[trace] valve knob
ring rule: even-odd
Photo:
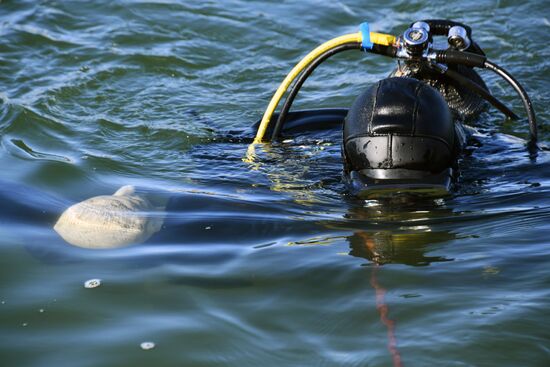
[[[463,51],[470,47],[471,43],[466,31],[463,27],[459,26],[454,26],[449,29],[448,36],[448,42],[450,46],[458,50]]]
[[[429,37],[429,33],[423,28],[417,27],[419,28],[410,28],[405,31],[403,35],[404,44],[407,51],[411,56],[421,56],[423,52],[426,48],[428,43]]]

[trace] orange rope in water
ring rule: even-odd
[[[376,274],[380,266],[377,260],[379,256],[376,251],[374,240],[364,233],[358,233],[365,240],[365,244],[368,250],[372,253],[373,257],[372,260],[374,264],[371,271],[370,283],[375,291],[376,297],[376,305],[380,315],[380,320],[387,327],[388,343],[388,349],[392,357],[394,367],[403,367],[401,357],[397,345],[397,340],[395,334],[395,321],[389,319],[389,308],[385,301],[386,289],[379,284]]]
[[[395,321],[388,318],[389,308],[385,301],[385,297],[386,289],[380,286],[377,279],[376,273],[379,266],[377,263],[372,269],[370,283],[375,290],[376,296],[376,305],[380,315],[380,319],[387,329],[388,341],[388,349],[392,357],[394,367],[403,367],[400,354],[397,347],[397,340],[395,334]]]

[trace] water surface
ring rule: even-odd
[[[292,142],[259,149],[255,166],[242,161],[248,144],[223,138],[223,131],[248,129],[261,115],[277,85],[300,57],[323,41],[354,30],[366,19],[376,31],[398,34],[412,21],[428,17],[457,19],[473,26],[475,37],[491,59],[508,69],[528,90],[542,125],[548,120],[550,6],[548,2],[474,1],[435,3],[424,1],[150,1],[1,1],[0,6],[0,302],[0,358],[6,366],[310,366],[547,366],[550,362],[550,189],[550,161],[547,149],[532,157],[525,149],[526,120],[506,121],[497,111],[487,111],[476,121],[478,142],[462,157],[460,183],[451,197],[428,201],[365,202],[348,196],[342,182],[338,132],[296,137]],[[84,250],[67,245],[51,228],[65,207],[92,196],[110,194],[128,183],[172,197],[172,206],[167,218],[171,231],[161,231],[145,244],[109,251]],[[378,56],[350,53],[333,58],[315,72],[298,98],[296,108],[347,107],[361,91],[393,70],[392,61]],[[482,73],[494,94],[521,113],[521,102],[496,75]],[[101,287],[85,289],[84,281],[101,278]],[[548,126],[541,126],[541,146],[548,145]],[[141,350],[141,342],[155,342],[155,349]]]

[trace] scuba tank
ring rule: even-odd
[[[343,124],[342,142],[343,178],[352,194],[366,198],[404,192],[427,193],[439,196],[449,192],[456,174],[458,157],[466,142],[466,134],[462,123],[478,115],[488,102],[511,119],[518,119],[517,115],[492,95],[474,67],[489,69],[505,79],[516,91],[521,98],[528,117],[530,131],[529,148],[536,149],[537,133],[536,119],[530,99],[521,85],[505,70],[489,60],[473,38],[471,28],[461,23],[447,20],[426,20],[413,23],[401,36],[371,32],[368,23],[361,23],[359,32],[338,37],[322,44],[308,54],[289,73],[272,98],[258,126],[256,137],[248,150],[246,161],[253,160],[254,145],[267,142],[265,135],[270,133],[272,141],[280,138],[281,133],[301,125],[312,127],[322,124]],[[312,110],[289,113],[292,103],[304,82],[317,66],[333,55],[346,50],[359,50],[398,59],[398,65],[388,78],[379,81],[360,94],[349,109]],[[447,36],[447,49],[434,48],[433,38],[438,36]],[[276,106],[294,81],[279,114],[275,113]]]

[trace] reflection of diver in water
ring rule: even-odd
[[[332,228],[349,230],[354,233],[347,237],[349,244],[351,256],[367,259],[373,263],[379,265],[394,263],[416,266],[426,266],[433,262],[453,261],[442,256],[427,256],[426,252],[432,251],[431,245],[456,239],[456,235],[444,229],[439,229],[434,221],[443,218],[452,216],[452,209],[445,206],[442,200],[433,199],[414,196],[400,196],[392,199],[388,198],[368,201],[362,207],[360,202],[350,203],[351,207],[345,217],[346,221],[328,224]]]
[[[426,256],[427,246],[438,242],[442,242],[454,239],[453,235],[447,232],[422,232],[396,233],[389,231],[379,231],[375,232],[359,231],[348,238],[350,245],[350,255],[367,259],[378,265],[382,265],[390,263],[398,263],[407,265],[420,266],[428,265],[433,262],[453,261],[441,256]]]

